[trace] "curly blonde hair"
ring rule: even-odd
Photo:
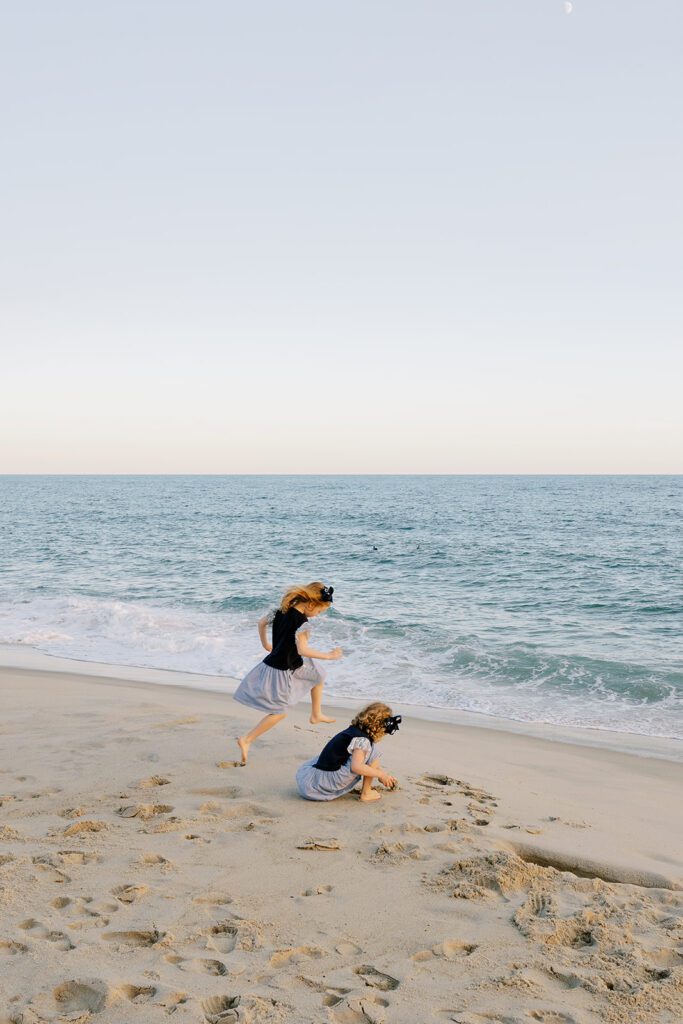
[[[392,711],[389,706],[381,702],[373,702],[367,706],[355,716],[351,724],[361,729],[375,742],[384,735],[384,723],[387,718],[392,716]]]
[[[322,599],[322,595],[327,589],[325,584],[319,581],[315,581],[308,584],[295,586],[287,590],[282,599],[280,606],[281,612],[286,612],[296,605],[309,603],[323,607],[329,607],[330,601]]]

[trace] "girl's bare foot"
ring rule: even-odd
[[[239,747],[241,754],[241,764],[246,766],[247,762],[250,744],[250,741],[243,737],[238,737],[236,741]]]
[[[315,724],[334,723],[337,719],[326,716],[321,713],[316,715],[312,714],[309,719],[311,724]]]
[[[382,799],[381,798],[381,795],[373,789],[371,789],[366,793],[361,793],[360,800],[363,802],[370,802]]]

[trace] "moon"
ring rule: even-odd
[[[573,3],[569,0],[565,0],[563,6],[564,12],[568,15],[572,13],[573,9]]]

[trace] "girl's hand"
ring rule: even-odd
[[[328,653],[328,660],[339,660],[343,655],[343,651],[341,647],[337,647]]]
[[[398,784],[398,780],[394,777],[386,773],[382,773],[378,778],[378,781],[386,788],[390,790],[396,788]]]

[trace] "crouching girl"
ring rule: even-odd
[[[379,800],[381,795],[372,788],[375,779],[388,789],[396,788],[397,780],[380,767],[376,746],[385,736],[397,732],[402,716],[392,716],[391,708],[384,703],[374,702],[363,709],[353,720],[350,726],[332,738],[317,757],[305,762],[298,770],[296,775],[297,787],[302,797],[311,800],[332,800],[351,792],[361,780],[360,800],[366,802]]]

